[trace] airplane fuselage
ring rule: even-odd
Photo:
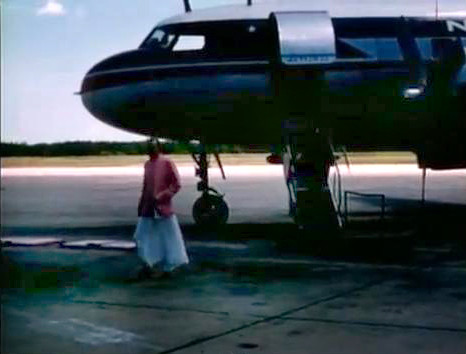
[[[185,140],[197,139],[211,143],[279,143],[289,121],[308,121],[331,130],[336,143],[362,148],[387,147],[420,151],[431,139],[440,144],[444,139],[464,147],[466,96],[466,4],[455,0],[441,2],[440,8],[435,8],[429,0],[400,5],[401,11],[394,4],[354,9],[355,3],[342,6],[330,1],[318,4],[237,6],[228,11],[211,9],[178,16],[160,23],[137,49],[113,56],[95,65],[85,76],[81,90],[83,103],[94,116],[109,124],[133,132]]]

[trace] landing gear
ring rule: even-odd
[[[195,221],[197,225],[204,226],[218,226],[223,225],[227,222],[229,214],[229,209],[222,196],[208,193],[203,193],[203,195],[197,199],[193,206],[192,214]]]
[[[229,216],[229,209],[221,194],[213,188],[209,187],[208,172],[209,163],[207,159],[207,153],[202,146],[200,152],[191,154],[197,166],[196,170],[196,174],[200,179],[197,186],[198,191],[202,192],[202,194],[195,202],[192,209],[192,215],[197,225],[208,227],[217,227],[226,224]],[[225,179],[225,175],[218,154],[214,154],[221,170],[223,179]]]

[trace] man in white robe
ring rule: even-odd
[[[180,227],[172,205],[172,198],[181,188],[179,175],[173,162],[161,154],[159,146],[149,143],[149,159],[144,166],[144,175],[143,186],[138,208],[138,222],[134,236],[137,245],[138,253],[145,265],[141,274],[145,276],[150,275],[151,269],[157,265],[161,267],[164,275],[170,274],[178,266],[189,263]]]

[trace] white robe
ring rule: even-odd
[[[134,234],[134,238],[136,242],[139,257],[148,265],[152,267],[157,264],[161,264],[163,271],[172,271],[177,267],[184,264],[188,264],[189,260],[187,255],[183,238],[176,215],[172,215],[168,217],[139,217],[136,229]]]

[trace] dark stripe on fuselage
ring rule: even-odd
[[[189,63],[177,65],[157,65],[146,67],[139,67],[117,70],[110,70],[100,73],[94,73],[86,77],[83,83],[81,93],[91,92],[95,90],[141,82],[159,80],[170,78],[197,76],[213,76],[224,73],[233,74],[264,73],[268,70],[269,62],[253,62],[247,61],[243,63],[239,62],[233,63],[229,62],[221,63],[207,63],[200,65]]]
[[[252,64],[249,62],[232,64],[230,63],[220,63],[198,66],[188,63],[184,65],[160,65],[143,68],[139,67],[117,70],[111,70],[100,73],[95,73],[86,77],[83,82],[81,94],[87,93],[96,90],[136,83],[149,82],[156,80],[163,80],[169,78],[175,78],[197,76],[215,76],[221,74],[260,74],[271,73],[273,68],[270,63],[266,62],[258,64]],[[337,71],[342,71],[359,69],[363,70],[376,69],[382,69],[399,68],[407,65],[399,61],[372,61],[368,60],[362,61],[355,60],[349,61],[336,62],[320,65],[319,70],[323,69]]]

